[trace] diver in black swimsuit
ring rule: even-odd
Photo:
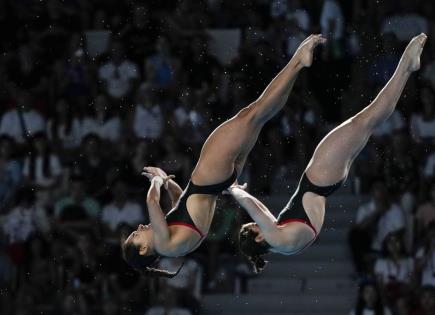
[[[286,103],[298,73],[305,67],[309,67],[312,63],[314,47],[326,41],[321,35],[312,35],[303,41],[289,62],[277,75],[266,88],[260,97],[233,117],[216,128],[211,134],[203,145],[199,159],[192,173],[190,182],[184,193],[176,183],[160,169],[149,167],[144,168],[144,174],[152,181],[147,196],[147,204],[150,221],[150,225],[141,225],[124,240],[122,246],[124,257],[131,266],[145,274],[172,277],[177,273],[160,270],[154,268],[160,255],[171,257],[183,256],[196,249],[202,241],[210,228],[216,204],[217,195],[229,187],[236,179],[236,174],[240,174],[246,161],[248,155],[255,144],[264,124],[280,111]],[[168,190],[174,208],[166,217],[160,206],[160,190],[163,185]]]
[[[340,188],[342,181],[330,186],[321,187],[315,185],[310,182],[305,173],[304,173],[301,178],[298,186],[294,194],[286,206],[279,214],[277,218],[277,224],[282,226],[290,222],[299,222],[304,223],[310,227],[313,231],[316,236],[318,233],[316,229],[311,222],[303,206],[303,197],[306,192],[311,192],[321,196],[326,197],[330,195]]]
[[[185,226],[193,230],[199,234],[201,238],[201,240],[206,237],[207,234],[203,232],[196,226],[191,217],[188,211],[187,206],[187,200],[189,196],[194,194],[217,195],[221,194],[225,190],[235,182],[237,178],[237,173],[238,172],[234,171],[231,177],[227,180],[221,183],[213,185],[202,186],[198,186],[189,181],[188,185],[180,197],[179,201],[176,205],[166,216],[166,221],[168,226],[180,225]]]
[[[245,191],[246,185],[241,186],[234,184],[227,190],[247,211],[255,223],[249,223],[242,226],[239,237],[240,248],[253,264],[256,272],[262,271],[266,263],[261,256],[270,252],[279,253],[286,255],[295,254],[312,244],[320,231],[324,219],[326,198],[341,186],[347,175],[354,159],[366,144],[374,129],[389,117],[393,112],[405,85],[411,73],[419,69],[420,63],[420,57],[426,38],[426,34],[421,34],[412,39],[405,50],[393,76],[371,104],[333,130],[321,141],[301,178],[297,189],[290,201],[276,219],[266,206]]]

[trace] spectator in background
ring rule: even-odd
[[[373,227],[375,230],[371,247],[375,250],[380,251],[385,238],[390,233],[403,229],[405,224],[403,213],[403,210],[395,203],[394,203],[388,190],[383,182],[377,182],[372,185],[371,201],[368,203],[360,207],[357,212],[356,224],[362,228],[369,228]]]
[[[393,134],[391,140],[393,146],[386,148],[386,154],[383,167],[384,175],[389,190],[394,193],[393,199],[395,198],[403,211],[403,214],[405,218],[405,240],[408,251],[412,248],[414,233],[413,229],[414,217],[415,197],[419,180],[419,166],[414,154],[411,150],[411,144],[409,140],[409,136],[403,132]]]
[[[90,107],[91,114],[86,116],[83,120],[82,125],[82,136],[84,137],[89,134],[94,134],[98,135],[101,139],[110,142],[114,142],[118,141],[120,137],[121,121],[119,117],[115,115],[111,115],[109,105],[109,101],[104,94],[100,94],[95,98],[93,106]]]
[[[130,189],[134,195],[142,197],[146,194],[147,180],[143,175],[141,175],[142,170],[145,165],[155,165],[159,162],[156,158],[159,156],[158,152],[160,152],[160,147],[152,144],[150,140],[138,139],[132,143],[134,143],[132,152],[126,157],[127,159],[124,163],[124,167],[129,169],[130,173],[123,175],[127,182]]]
[[[435,180],[431,182],[428,188],[428,196],[427,201],[419,205],[416,211],[415,218],[416,221],[417,239],[421,239],[420,238],[431,223],[435,222]]]
[[[221,68],[216,58],[212,56],[208,53],[208,43],[206,38],[199,36],[194,36],[190,43],[190,50],[183,61],[183,68],[186,72],[182,74],[186,76],[185,81],[185,84],[194,91],[205,92],[212,88],[211,84],[213,80],[213,74],[216,68]]]
[[[52,63],[49,89],[50,103],[54,104],[59,98],[66,98],[75,104],[77,112],[81,114],[86,104],[87,99],[91,94],[96,92],[97,83],[92,66],[87,61],[84,49],[83,36],[79,33],[74,33],[69,38],[69,44],[63,49],[68,50]]]
[[[368,203],[364,204],[358,208],[356,216],[355,224],[352,228],[349,237],[352,254],[356,269],[360,273],[367,272],[370,265],[370,255],[372,251],[379,253],[386,236],[392,232],[404,229],[405,225],[405,218],[402,210],[397,204],[393,203],[384,183],[379,181],[372,184],[371,191],[371,199]]]
[[[168,135],[163,138],[163,148],[165,152],[160,162],[162,170],[163,168],[167,174],[175,175],[181,183],[187,182],[189,180],[192,167],[191,162],[189,156],[184,153],[182,149],[179,141],[174,137]]]
[[[4,208],[6,208],[14,194],[22,178],[22,174],[21,167],[17,159],[15,159],[14,154],[15,143],[13,139],[7,135],[0,136],[0,214]]]
[[[312,26],[311,25],[311,20],[309,15],[307,11],[304,9],[300,0],[289,0],[288,2],[287,0],[288,9],[287,7],[286,17],[287,21],[291,21],[292,20],[296,22],[298,28],[304,32],[305,34],[309,33]]]
[[[184,264],[177,276],[172,279],[160,279],[163,292],[166,290],[170,290],[175,295],[179,297],[179,305],[180,305],[188,309],[194,314],[199,314],[200,310],[200,305],[198,299],[200,298],[201,286],[201,271],[202,269],[195,260],[187,258],[177,257],[179,258],[162,258],[159,262],[159,269],[171,270],[178,269],[182,263]]]
[[[294,0],[290,1],[271,1],[271,9],[272,17],[276,17],[283,18],[280,22],[282,21],[285,25],[284,29],[286,33],[287,37],[286,48],[286,52],[289,58],[293,55],[299,45],[306,37],[311,28],[310,21],[310,17],[307,11],[303,9],[299,0]],[[283,27],[278,27],[281,29]]]
[[[321,33],[328,38],[334,41],[341,40],[344,34],[344,22],[345,22],[342,10],[340,4],[335,0],[324,0],[323,3],[320,19]]]
[[[426,180],[435,179],[435,152],[432,153],[432,154],[428,156],[425,162],[423,173],[424,179]]]
[[[51,297],[55,291],[56,287],[55,267],[54,260],[50,259],[50,246],[46,239],[38,235],[33,235],[27,244],[27,250],[26,261],[24,265],[25,280],[32,289],[32,294],[38,304],[43,304],[49,302]]]
[[[98,202],[86,193],[85,182],[84,176],[76,175],[72,175],[70,179],[70,185],[68,195],[58,200],[54,206],[54,218],[63,221],[74,220],[84,221],[87,219],[96,219],[100,213],[100,208]],[[80,210],[81,213],[71,213]],[[92,223],[90,221],[82,223]]]
[[[13,138],[16,142],[21,144],[28,138],[39,132],[44,132],[46,123],[45,120],[40,113],[31,108],[31,97],[27,91],[17,91],[17,104],[16,108],[5,112],[2,117],[0,123],[0,135],[8,135]]]
[[[423,241],[424,246],[418,249],[415,256],[416,258],[416,272],[420,279],[419,283],[423,286],[431,285],[435,287],[435,221],[432,221],[426,228],[426,232],[424,236]]]
[[[123,43],[119,41],[113,41],[110,50],[110,61],[99,68],[98,75],[103,84],[103,89],[109,96],[115,100],[120,100],[129,97],[137,84],[140,75],[138,67],[132,62],[126,58]]]
[[[399,41],[403,42],[407,42],[412,37],[421,33],[428,33],[428,22],[426,18],[420,15],[415,12],[415,3],[407,0],[399,0],[397,6],[397,7],[393,15],[386,18],[383,22],[381,28],[381,33],[392,33],[396,36]]]
[[[190,144],[200,143],[204,136],[204,126],[205,120],[202,113],[197,108],[195,105],[199,102],[199,93],[194,93],[187,87],[182,88],[179,96],[179,100],[173,114],[171,127],[175,126],[172,133],[178,133],[185,144]]]
[[[400,58],[400,54],[398,54],[397,45],[397,40],[393,33],[385,33],[381,38],[382,44],[378,53],[375,59],[368,72],[370,82],[373,88],[377,89],[385,84],[390,78],[393,74],[396,68],[396,66]],[[400,128],[403,126],[403,121],[401,126],[399,122],[397,122],[397,127]],[[382,125],[377,129],[382,130],[384,126]],[[394,122],[390,117],[389,122],[390,123]]]
[[[401,130],[404,129],[405,125],[405,120],[403,115],[400,111],[400,109],[394,111],[390,117],[379,126],[377,127],[373,133],[373,137],[375,141],[381,143],[381,144],[385,143],[392,134]]]
[[[44,234],[48,233],[50,230],[51,223],[45,209],[37,205],[35,201],[35,192],[33,188],[25,186],[18,191],[16,195],[17,204],[5,217],[2,223],[2,229],[7,238],[9,243],[21,243],[27,241],[32,234],[37,232]]]
[[[119,239],[117,232],[120,226],[126,224],[132,227],[140,223],[143,223],[145,219],[141,205],[129,198],[128,193],[128,188],[124,180],[118,177],[112,184],[112,200],[110,203],[103,207],[101,214],[101,220],[105,233],[106,238],[113,239],[118,243]]]
[[[151,9],[147,7],[146,3],[138,3],[132,7],[132,23],[127,23],[121,34],[123,40],[126,44],[126,47],[128,54],[136,64],[142,64],[144,57],[150,55],[151,51],[155,44],[156,37],[158,36],[158,32],[159,20],[156,14]]]
[[[296,51],[302,41],[306,38],[306,35],[304,31],[298,26],[298,22],[295,17],[293,18],[292,18],[287,22],[288,26],[287,38],[286,47],[286,51],[288,58],[292,58],[291,57]]]
[[[278,0],[272,0],[270,3],[270,16],[274,18],[279,17],[285,16],[287,14],[288,10],[288,1]]]
[[[301,30],[306,33],[310,30],[310,17],[308,13],[302,6],[300,0],[272,0],[270,6],[270,13],[271,17],[275,18],[280,17],[285,17],[289,21],[294,20],[297,26]]]
[[[355,307],[350,313],[350,315],[390,315],[392,314],[390,310],[384,303],[379,289],[375,281],[371,280],[366,280],[359,286],[359,290],[357,302]]]
[[[135,102],[136,102],[135,109],[132,113],[132,117],[130,117],[132,123],[127,125],[132,126],[136,137],[142,139],[151,139],[156,140],[160,138],[163,130],[163,117],[161,108],[157,102],[157,96],[150,84],[144,82],[137,91]]]
[[[102,260],[101,253],[103,248],[98,244],[92,233],[80,233],[76,238],[75,254],[77,258],[76,262],[71,270],[73,274],[73,280],[75,283],[76,288],[83,292],[87,301],[91,301],[93,303],[97,302],[101,291],[102,278],[103,276],[101,272],[102,266],[106,263]]]
[[[81,103],[82,100],[90,96],[91,92],[95,92],[95,83],[92,81],[96,81],[92,71],[92,66],[88,64],[88,62],[84,48],[83,37],[81,33],[76,33],[71,36],[69,46],[69,54],[67,57],[64,72],[63,70],[65,83],[62,95],[75,101]]]
[[[97,199],[102,197],[107,190],[106,183],[109,168],[112,161],[105,157],[107,148],[103,146],[101,138],[97,135],[93,133],[90,133],[82,139],[81,152],[79,159],[73,162],[73,173],[78,173],[83,177],[87,192]]]
[[[218,267],[222,262],[222,253],[230,254],[225,250],[232,247],[226,245],[233,240],[231,239],[236,237],[237,233],[233,233],[238,226],[237,221],[241,221],[239,215],[234,219],[235,212],[231,207],[229,198],[220,198],[221,203],[219,207],[217,207],[214,215],[212,224],[209,231],[207,238],[205,241],[208,255],[207,277],[208,289],[212,289],[216,286],[216,282],[218,277],[217,273]]]
[[[24,162],[23,173],[26,181],[36,189],[38,200],[42,205],[50,205],[52,201],[52,197],[57,195],[61,189],[62,176],[64,171],[57,155],[53,153],[45,133],[41,132],[36,134],[32,137],[31,144],[31,149]]]
[[[435,286],[431,285],[427,286],[423,286],[420,291],[420,294],[418,295],[419,299],[419,305],[418,309],[414,312],[413,311],[412,315],[430,315],[435,314]]]
[[[32,37],[31,39],[20,43],[16,50],[11,53],[12,57],[7,64],[8,68],[9,81],[10,81],[26,93],[30,93],[34,96],[41,95],[47,88],[47,73],[46,68],[48,64],[41,54],[42,46],[41,48],[42,41]],[[23,93],[21,90],[16,95]]]
[[[391,139],[391,148],[387,148],[386,158],[384,162],[384,175],[386,179],[387,186],[390,191],[394,192],[399,201],[402,208],[407,214],[411,214],[414,203],[416,186],[418,183],[418,165],[412,153],[409,139],[407,134],[402,132],[400,133],[395,133]]]
[[[76,148],[80,145],[81,139],[81,124],[74,111],[70,103],[65,98],[60,98],[56,103],[53,113],[47,124],[47,134],[54,147],[60,154],[64,150],[68,151]]]
[[[426,87],[421,90],[421,102],[422,106],[421,110],[413,114],[411,118],[410,129],[411,134],[414,141],[420,144],[425,145],[426,149],[431,147],[435,147],[435,99],[433,89]]]
[[[157,89],[160,88],[166,90],[170,90],[175,87],[178,78],[180,65],[179,59],[172,54],[170,44],[167,37],[163,36],[159,36],[156,42],[155,53],[146,59],[145,64],[145,77],[152,87]]]
[[[411,292],[414,273],[414,259],[406,254],[403,238],[403,234],[399,232],[395,232],[388,234],[384,240],[382,249],[383,257],[376,260],[374,271],[379,283],[383,295],[389,303],[401,296],[405,296]]]

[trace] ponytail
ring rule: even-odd
[[[250,228],[251,224],[246,224],[241,227],[239,235],[239,247],[241,252],[246,256],[253,266],[253,271],[257,274],[261,272],[265,267],[267,263],[261,256],[269,252],[270,246],[265,240],[258,242],[254,239],[259,235]]]
[[[148,277],[159,277],[172,278],[176,276],[180,271],[184,265],[184,260],[183,262],[176,272],[171,272],[167,270],[155,268],[160,258],[160,255],[149,255],[151,256],[140,255],[138,248],[131,243],[123,243],[122,246],[123,258],[129,265],[143,276]]]
[[[258,274],[263,271],[263,270],[268,262],[263,259],[260,255],[256,255],[258,256],[248,256],[249,261],[250,261],[253,266],[254,273],[257,274]]]
[[[172,278],[176,276],[184,266],[184,260],[183,262],[176,272],[171,272],[167,270],[154,268],[148,267],[146,267],[144,271],[139,271],[143,276],[148,277],[159,277]]]

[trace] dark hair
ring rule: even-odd
[[[260,273],[265,267],[267,262],[260,256],[269,252],[271,246],[265,241],[258,242],[254,239],[259,235],[249,227],[251,226],[245,224],[241,227],[239,235],[239,246],[240,250],[249,260],[252,264],[254,268],[254,273]]]
[[[122,251],[124,260],[134,269],[142,275],[144,276],[173,278],[177,275],[183,266],[184,262],[183,263],[176,272],[171,272],[167,270],[155,268],[156,265],[160,258],[160,255],[153,255],[147,256],[139,254],[139,249],[133,243],[122,243]]]
[[[393,237],[397,238],[400,243],[401,248],[400,251],[400,256],[403,257],[407,255],[406,250],[404,242],[404,229],[399,229],[401,230],[393,231],[387,234],[382,242],[381,251],[383,256],[388,258],[390,255],[388,248],[388,243]]]
[[[67,107],[67,120],[65,123],[65,135],[69,135],[72,129],[73,122],[74,116],[73,110],[71,104],[64,98],[58,101],[64,101]],[[51,134],[53,139],[59,139],[59,127],[61,123],[60,118],[56,110],[54,110],[52,121],[51,130]]]
[[[38,132],[33,135],[31,140],[32,145],[29,157],[29,176],[33,181],[36,177],[36,162],[37,154],[36,149],[34,144],[38,140],[46,140],[46,147],[43,153],[42,158],[42,172],[45,177],[51,177],[52,173],[51,172],[50,157],[51,159],[51,151],[46,134],[43,132]]]
[[[381,297],[380,291],[375,281],[373,280],[369,280],[360,284],[359,289],[358,299],[356,304],[355,313],[357,315],[362,315],[365,308],[366,308],[366,304],[364,300],[363,295],[364,288],[368,286],[372,286],[375,290],[377,294],[377,300],[374,307],[374,314],[377,315],[383,315],[384,313],[384,308]]]

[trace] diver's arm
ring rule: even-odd
[[[171,199],[172,207],[175,207],[182,193],[183,192],[181,188],[173,179],[169,179],[166,183],[166,189],[168,192],[170,199]]]
[[[170,199],[171,199],[172,207],[174,207],[178,201],[181,194],[182,194],[182,190],[180,187],[173,179],[175,177],[174,175],[170,175],[168,176],[162,169],[158,167],[147,166],[143,168],[143,172],[142,174],[147,177],[151,180],[154,176],[159,176],[163,179],[165,188],[168,192]]]
[[[152,226],[157,242],[164,241],[170,241],[170,234],[168,226],[163,212],[160,206],[160,189],[163,184],[163,179],[159,176],[154,176],[151,181],[151,185],[148,191],[147,198],[147,204],[149,215],[150,222]]]
[[[254,197],[245,191],[241,186],[234,185],[227,189],[228,191],[236,200],[248,213],[253,220],[257,223],[264,235],[267,241],[273,241],[271,238],[275,239],[280,231],[277,226],[275,217],[264,204]]]

